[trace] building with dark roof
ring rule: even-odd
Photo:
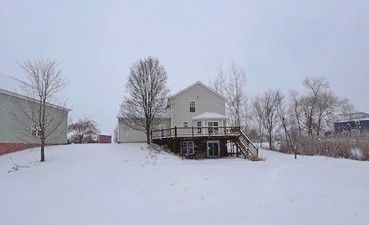
[[[337,134],[352,133],[364,133],[369,132],[369,114],[362,112],[354,112],[356,113],[352,113],[344,115],[342,120],[336,121],[334,124],[335,133]]]

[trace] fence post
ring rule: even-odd
[[[174,127],[175,133],[175,138],[177,138],[177,126]]]
[[[192,137],[194,137],[194,127],[192,125]]]

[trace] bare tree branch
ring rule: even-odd
[[[69,111],[61,106],[65,106],[65,102],[62,101],[62,90],[66,87],[67,83],[66,79],[62,76],[62,73],[56,61],[50,60],[27,60],[22,64],[20,64],[21,69],[25,72],[26,82],[23,83],[21,87],[27,99],[22,99],[23,103],[16,104],[18,108],[17,110],[13,110],[14,124],[20,136],[27,137],[31,140],[39,140],[41,147],[41,161],[45,161],[44,148],[47,141],[56,131],[66,119],[68,112]]]
[[[165,115],[169,91],[167,87],[167,73],[163,65],[160,64],[158,59],[150,57],[138,60],[130,69],[130,74],[125,85],[126,96],[125,97],[121,109],[122,115],[121,115],[123,123],[127,126],[133,129],[144,131],[146,134],[148,144],[151,142],[151,130],[157,120],[164,117]]]
[[[245,129],[247,127],[248,115],[247,100],[248,100],[246,92],[246,83],[247,79],[246,72],[243,70],[238,68],[234,65],[232,65],[231,69],[226,72],[220,67],[218,75],[213,83],[215,90],[226,98],[226,106],[227,116],[230,120],[230,125],[235,126],[241,126]]]

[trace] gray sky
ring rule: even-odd
[[[71,118],[75,120],[85,115],[95,119],[103,132],[111,132],[115,125],[117,112],[123,96],[123,85],[131,64],[141,57],[156,55],[165,66],[169,75],[169,86],[173,93],[199,80],[205,83],[216,76],[219,66],[225,67],[233,63],[245,69],[248,74],[249,94],[253,95],[268,88],[278,88],[285,90],[301,88],[302,79],[307,76],[322,76],[327,78],[335,90],[341,95],[349,98],[359,110],[369,112],[369,1],[326,1],[322,0],[310,1],[154,1],[9,1],[2,0],[0,10],[0,73],[22,78],[22,73],[16,64],[28,57],[50,57],[59,61],[70,83],[66,93],[68,97],[68,104],[72,109]]]

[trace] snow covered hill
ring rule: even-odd
[[[47,147],[46,155],[49,161],[38,163],[39,151],[35,149],[0,156],[0,198],[1,204],[0,225],[67,225],[81,224],[96,225],[106,224],[149,225],[183,225],[284,224],[335,224],[368,224],[369,218],[367,211],[369,207],[369,164],[365,162],[321,157],[300,157],[295,161],[292,156],[266,151],[261,153],[267,160],[262,162],[254,162],[234,158],[207,160],[182,160],[175,156],[164,153],[157,156],[149,152],[143,144],[99,145],[90,144]]]

